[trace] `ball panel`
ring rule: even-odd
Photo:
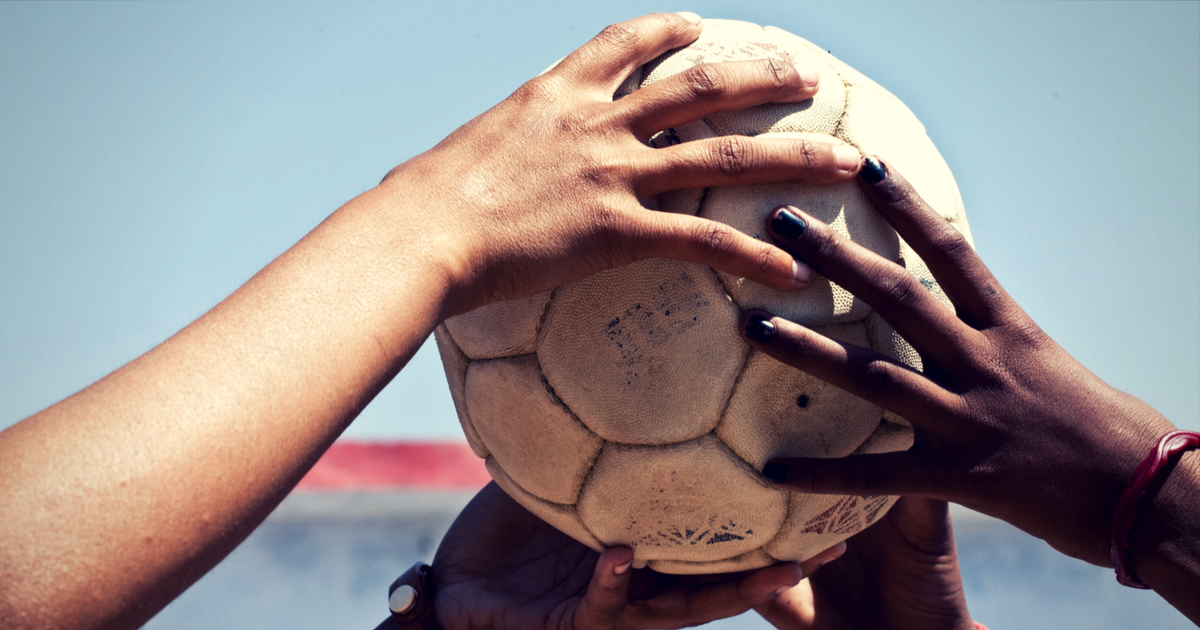
[[[848,455],[866,441],[878,427],[881,415],[880,408],[822,380],[778,361],[763,353],[755,351],[750,356],[716,434],[737,455],[759,471],[768,460],[780,457],[840,457]],[[864,347],[869,345],[866,327],[861,321],[853,323],[813,328],[816,332],[838,340]]]
[[[443,324],[437,327],[434,332],[435,341],[439,351],[454,405],[465,436],[474,453],[481,458],[486,458],[490,453],[474,429],[466,405],[466,375],[470,361],[457,346]]]
[[[467,407],[476,430],[491,455],[522,488],[541,499],[562,504],[573,504],[590,466],[602,446],[602,441],[583,426],[556,400],[543,381],[535,355],[471,362],[466,378]],[[498,391],[507,392],[505,396],[493,395]]]
[[[550,299],[550,293],[546,292],[526,298],[493,303],[445,320],[445,326],[463,353],[471,359],[488,359],[532,353],[536,348],[537,327]]]
[[[775,535],[781,526],[787,510],[787,495],[771,486],[713,436],[708,435],[689,442],[657,447],[606,444],[595,464],[577,504],[581,521],[606,545],[630,545],[640,560],[679,560],[701,562],[724,560],[753,551]]]
[[[628,444],[667,444],[696,438],[714,429],[748,349],[735,331],[739,312],[721,290],[710,268],[666,259],[649,259],[597,274],[559,289],[547,315],[537,353],[544,374],[558,396],[586,426],[603,439]]]
[[[542,500],[527,492],[514,481],[493,458],[488,458],[485,463],[488,470],[497,484],[511,497],[537,517],[583,544],[598,552],[602,551],[605,547],[582,523],[574,506],[556,504]]]
[[[844,87],[836,70],[823,58],[791,38],[784,38],[755,24],[730,20],[704,20],[704,28],[699,38],[689,46],[668,53],[647,65],[643,78],[643,87],[703,63],[773,58],[815,69],[820,75],[820,89],[814,98],[796,103],[766,104],[735,111],[712,114],[704,119],[718,134],[754,136],[766,132],[793,132],[806,131],[833,134],[843,113],[845,98]]]
[[[774,564],[778,561],[772,558],[761,549],[757,549],[747,553],[723,560],[707,562],[694,562],[667,560],[653,560],[648,563],[649,568],[662,573],[675,574],[704,574],[737,572],[753,570]]]
[[[865,154],[876,154],[898,169],[927,203],[940,214],[946,218],[970,240],[970,233],[958,188],[948,166],[927,135],[923,126],[905,106],[868,88],[852,87],[847,90],[847,111],[836,136],[856,146]]]

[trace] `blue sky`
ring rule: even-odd
[[[84,386],[155,345],[215,304],[345,201],[376,183],[392,166],[428,148],[610,23],[655,10],[680,10],[780,26],[825,47],[896,94],[920,117],[956,175],[979,250],[1007,288],[1051,335],[1101,377],[1155,405],[1180,426],[1200,429],[1200,3],[871,3],[739,2],[476,3],[447,1],[434,3],[0,3],[0,427],[7,426]],[[459,432],[436,353],[428,345],[347,432],[358,438],[456,438]]]

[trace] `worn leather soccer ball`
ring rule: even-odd
[[[435,333],[458,414],[468,440],[500,486],[532,512],[593,549],[625,544],[635,549],[635,565],[669,573],[744,571],[782,561],[802,561],[871,524],[892,505],[894,497],[807,495],[776,490],[759,475],[766,461],[781,456],[832,457],[906,449],[913,441],[909,424],[882,409],[747,347],[735,330],[741,312],[758,306],[840,340],[872,348],[920,369],[919,355],[863,302],[821,276],[801,292],[782,292],[696,264],[654,258],[608,271],[530,298],[494,304],[447,320]],[[706,20],[700,40],[648,63],[626,82],[617,97],[698,64],[771,57],[819,69],[821,84],[816,98],[799,103],[765,105],[719,114],[659,134],[651,141],[658,146],[729,134],[765,137],[823,133],[882,157],[905,175],[927,202],[969,237],[962,201],[950,171],[915,116],[892,94],[808,41],[778,29],[737,21]],[[926,266],[875,211],[853,181],[831,186],[786,184],[676,191],[660,197],[660,210],[698,215],[723,222],[763,239],[765,215],[782,203],[798,206],[871,250],[902,264],[941,299],[945,298]]]

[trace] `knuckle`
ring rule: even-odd
[[[691,67],[684,72],[683,80],[691,92],[698,97],[707,98],[714,98],[720,96],[725,90],[725,80],[719,71],[711,65],[703,64]]]
[[[712,156],[716,170],[729,178],[738,178],[746,174],[750,167],[751,160],[750,151],[750,146],[745,139],[737,136],[724,136],[715,145]]]
[[[544,75],[530,80],[522,85],[511,95],[510,99],[522,105],[551,103],[555,100],[558,89],[557,80],[550,75]]]
[[[930,239],[932,244],[950,258],[956,259],[972,251],[971,247],[960,231],[947,221],[942,220]]]
[[[892,364],[882,360],[873,360],[866,363],[857,376],[858,384],[864,393],[880,393],[887,390],[892,381],[894,368]]]
[[[719,262],[731,258],[735,246],[733,228],[721,223],[713,222],[706,222],[695,227],[697,231],[695,240],[704,256]]]
[[[778,89],[790,87],[799,81],[799,74],[792,65],[777,59],[769,58],[762,61],[762,68],[774,87]]]
[[[918,286],[923,286],[911,276],[906,273],[889,273],[878,266],[869,274],[880,278],[880,290],[885,300],[894,305],[907,305],[916,299]]]
[[[832,230],[824,229],[816,229],[810,224],[809,228],[805,233],[805,241],[810,245],[806,257],[810,258],[809,262],[835,260],[842,257],[844,246],[841,236]]]
[[[815,340],[811,333],[803,332],[799,334],[788,336],[786,343],[777,345],[782,351],[784,362],[796,367],[809,363],[818,350]]]
[[[620,23],[607,26],[596,36],[595,40],[611,47],[624,50],[632,48],[636,46],[640,38],[637,30],[625,23]]]
[[[793,155],[796,163],[802,168],[808,170],[816,169],[820,163],[820,148],[815,142],[807,140],[801,140],[796,142],[792,145]]]

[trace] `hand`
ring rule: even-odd
[[[679,628],[739,614],[798,583],[804,574],[845,550],[840,545],[800,565],[785,563],[747,573],[716,576],[676,576],[630,569],[632,550],[619,546],[597,553],[538,519],[492,483],[485,487],[462,512],[441,543],[433,563],[436,586],[434,610],[442,626],[448,630],[463,628],[586,630],[621,628]]]
[[[401,209],[397,230],[422,236],[419,253],[437,256],[451,291],[447,316],[493,301],[523,297],[599,271],[649,257],[668,257],[701,262],[785,291],[804,287],[812,273],[805,265],[795,270],[792,257],[725,225],[695,217],[651,211],[657,195],[672,189],[781,181],[836,182],[852,178],[860,164],[857,150],[816,141],[765,139],[729,136],[654,150],[647,143],[653,134],[716,112],[766,103],[809,100],[817,91],[816,74],[781,61],[767,60],[702,65],[613,101],[613,94],[632,71],[667,51],[693,41],[701,31],[699,17],[657,13],[612,26],[543,75],[526,83],[502,103],[460,128],[433,149],[394,169],[380,186]]]
[[[848,540],[846,553],[840,560],[828,564],[813,576],[755,609],[780,630],[818,630],[832,628],[904,629],[908,628],[973,630],[974,626],[966,607],[947,504],[931,499],[903,497],[880,521]]]
[[[789,488],[802,492],[928,496],[959,503],[1010,522],[1069,555],[1109,567],[1109,528],[1117,499],[1130,480],[1131,473],[1156,440],[1174,427],[1150,406],[1105,384],[1054,343],[1004,291],[961,234],[922,201],[900,174],[869,158],[862,173],[885,176],[877,183],[859,182],[878,210],[926,262],[954,307],[946,306],[899,265],[864,250],[798,210],[778,209],[767,219],[771,226],[785,226],[789,214],[797,218],[789,239],[772,228],[776,243],[867,302],[921,354],[923,374],[870,350],[833,341],[795,324],[763,313],[748,313],[742,327],[754,347],[903,416],[913,424],[916,441],[909,451],[824,460],[806,459],[782,460],[767,468]]]

